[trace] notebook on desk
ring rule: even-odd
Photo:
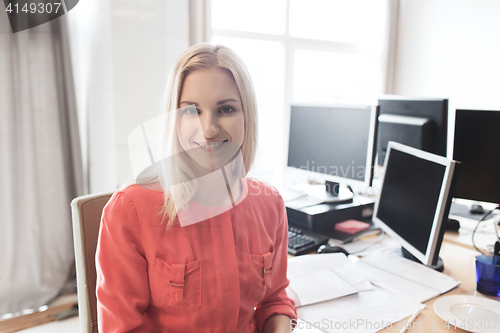
[[[291,258],[288,261],[287,277],[291,281],[286,293],[297,303],[297,313],[299,318],[325,332],[354,332],[373,333],[383,328],[382,321],[386,325],[399,321],[413,313],[421,304],[408,297],[385,290],[368,282],[371,276],[359,262],[354,263],[349,260],[342,253],[311,255]],[[346,323],[356,323],[354,328],[348,324],[346,329]],[[378,328],[372,326],[377,322]],[[318,327],[317,323],[322,323]]]
[[[287,293],[295,302],[298,307],[309,305],[334,299],[358,293],[360,291],[371,289],[372,285],[367,282],[368,275],[362,267],[353,263],[342,253],[332,253],[328,254],[300,256],[288,259],[287,277],[290,282]]]
[[[426,266],[401,257],[399,250],[383,251],[376,252],[364,257],[360,260],[360,264],[371,274],[370,282],[393,293],[402,294],[411,298],[416,301],[423,303],[449,291],[457,287],[461,282],[442,273],[440,273]]]

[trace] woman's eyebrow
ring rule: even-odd
[[[185,104],[198,106],[198,103],[187,101],[183,101],[179,103],[179,105],[181,104]]]
[[[241,103],[240,101],[236,99],[231,98],[229,99],[222,100],[217,102],[217,105],[219,105],[229,102],[236,102]]]
[[[221,105],[228,102],[233,102],[242,103],[238,100],[233,98],[228,98],[230,99],[225,99],[217,102],[216,104],[219,105]],[[193,102],[189,101],[183,101],[178,104],[185,104],[198,106],[198,103]]]

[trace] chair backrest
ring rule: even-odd
[[[97,316],[96,279],[95,256],[102,212],[104,207],[111,197],[112,193],[102,193],[77,197],[71,202],[73,226],[73,232],[75,252],[75,259],[77,278],[77,286],[79,310],[80,332],[94,333],[98,332]]]

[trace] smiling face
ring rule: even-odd
[[[228,163],[242,145],[244,137],[244,115],[239,91],[231,74],[226,70],[218,68],[197,70],[187,75],[182,86],[179,102],[179,121],[178,125],[179,141],[182,147],[203,169],[216,170]]]

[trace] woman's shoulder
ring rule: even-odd
[[[251,177],[246,177],[248,189],[248,194],[252,196],[262,196],[273,197],[279,200],[282,200],[278,190],[272,185],[265,181],[256,179]]]
[[[257,210],[261,216],[265,217],[264,221],[283,221],[282,217],[286,215],[285,206],[284,202],[278,190],[272,185],[264,181],[253,178],[247,177],[248,193],[249,200],[246,202],[252,205],[253,209],[257,208]],[[279,223],[275,224],[271,223],[263,223],[269,226],[275,225],[279,227]]]
[[[147,187],[142,185],[132,184],[128,184],[114,192],[111,198],[108,202],[107,206],[123,206],[125,205],[135,207],[139,207],[145,204],[153,202],[157,200],[163,200],[163,190],[151,187]]]
[[[164,193],[159,183],[145,184],[137,184],[133,183],[131,184],[126,184],[119,189],[118,188],[117,192],[125,194],[125,195],[134,196],[141,195],[139,196],[150,195],[156,195]]]
[[[155,223],[159,215],[157,214],[161,209],[163,202],[163,192],[152,190],[133,184],[121,188],[114,192],[110,199],[103,210],[102,219],[108,227],[115,228],[122,228],[129,229],[135,232],[137,227],[142,227],[143,223]]]

